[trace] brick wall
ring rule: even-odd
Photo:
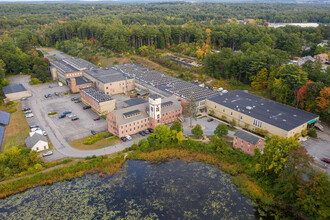
[[[236,136],[234,136],[233,141],[233,147],[241,149],[242,152],[249,154],[252,156],[254,155],[254,149],[257,147],[259,147],[260,152],[263,151],[264,141],[261,137],[256,145],[254,145],[243,140]]]

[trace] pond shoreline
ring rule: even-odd
[[[277,213],[281,216],[287,216],[283,214],[287,213],[291,209],[287,204],[275,203],[272,195],[267,195],[261,187],[257,185],[255,181],[250,179],[246,174],[241,172],[235,165],[218,159],[216,156],[205,153],[196,152],[192,150],[169,148],[146,152],[134,151],[128,154],[119,153],[119,154],[111,158],[107,156],[102,156],[83,161],[68,167],[59,168],[47,173],[38,173],[31,177],[24,178],[18,181],[14,181],[7,184],[0,185],[0,199],[3,199],[12,195],[23,192],[28,189],[40,186],[52,185],[56,182],[70,181],[88,174],[98,173],[101,178],[106,174],[111,175],[120,171],[120,170],[127,160],[138,160],[147,161],[153,163],[163,163],[173,159],[184,160],[182,161],[190,162],[195,161],[218,166],[219,170],[231,175],[231,180],[238,188],[241,193],[249,198],[253,201],[259,212],[261,211],[264,215],[268,216],[267,212]],[[290,213],[291,217],[301,216],[301,213]]]

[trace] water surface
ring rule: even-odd
[[[230,176],[220,171],[217,167],[197,162],[188,163],[180,160],[173,160],[166,163],[157,164],[141,161],[127,161],[120,173],[101,178],[97,175],[89,175],[69,181],[56,183],[50,186],[38,187],[30,189],[23,193],[12,196],[0,201],[0,219],[128,219],[245,219],[255,219],[253,206],[251,200],[241,194],[236,187],[230,180]]]

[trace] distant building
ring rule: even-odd
[[[32,136],[28,137],[25,141],[26,146],[32,150],[37,151],[37,152],[45,150],[49,148],[48,143],[48,142],[47,138],[43,135],[36,133],[35,132]]]
[[[116,106],[116,100],[105,94],[96,88],[92,87],[88,87],[86,88],[81,88],[80,91],[81,99],[85,104],[89,105],[96,111],[100,114],[106,114],[114,110]]]
[[[244,19],[244,23],[246,24],[247,23],[252,23],[256,20],[252,19],[246,19],[248,18]]]
[[[108,129],[109,132],[120,137],[135,134],[146,129],[151,128],[155,128],[159,124],[166,124],[171,123],[181,118],[182,110],[181,102],[177,100],[175,96],[168,97],[166,98],[162,98],[156,95],[151,95],[149,98],[149,102],[144,103],[131,106],[127,108],[113,111],[109,113],[107,117]]]
[[[329,54],[324,53],[323,54],[319,54],[314,56],[315,60],[320,61],[322,63],[328,63],[329,62],[328,55]]]
[[[252,157],[254,154],[254,150],[256,147],[259,148],[260,152],[263,152],[264,144],[264,139],[261,138],[257,136],[242,130],[239,130],[235,132],[233,139],[233,147],[236,148],[240,149],[245,153],[250,154]]]
[[[51,75],[53,80],[58,80],[62,82],[67,84],[67,79],[68,79],[72,77],[77,77],[82,76],[82,71],[79,70],[71,66],[70,66],[62,60],[59,60],[57,61],[49,59],[50,63],[50,69]]]
[[[309,56],[304,56],[306,57],[294,57],[293,60],[289,61],[289,64],[294,64],[300,66],[302,66],[305,62],[309,61],[313,61],[314,63],[315,59],[313,57]]]
[[[3,91],[5,96],[5,102],[14,101],[24,98],[30,97],[32,95],[30,91],[27,91],[23,85],[21,84],[16,84],[12,85],[3,87]]]
[[[229,122],[234,121],[238,126],[255,131],[261,129],[269,132],[269,135],[276,135],[282,137],[292,137],[296,134],[300,134],[302,130],[304,130],[313,125],[319,118],[319,116],[311,113],[270,100],[237,90],[213,97],[206,100],[206,104],[207,112],[214,111],[215,117],[224,118]]]

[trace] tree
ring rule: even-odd
[[[183,128],[181,122],[177,120],[178,121],[176,121],[171,125],[170,130],[176,130],[178,132],[183,132]]]
[[[253,80],[251,84],[252,87],[257,90],[266,89],[267,87],[268,76],[268,72],[266,68],[263,68],[263,69],[259,71],[255,77],[253,77]]]
[[[303,184],[299,185],[299,189],[297,194],[298,198],[298,203],[297,201],[298,206],[302,208],[308,215],[314,219],[330,219],[330,184],[328,176],[325,172],[321,171],[313,171],[309,176],[309,181]]]
[[[167,125],[157,125],[154,130],[154,133],[148,136],[148,140],[150,145],[154,145],[152,146],[158,145],[162,147],[163,147],[170,143],[171,141],[172,133],[170,129]]]
[[[0,83],[5,79],[6,67],[5,69],[6,66],[4,62],[2,62],[4,61],[0,59]]]
[[[215,130],[214,133],[216,135],[219,137],[223,136],[228,134],[228,129],[226,124],[222,123],[218,124],[218,125]]]
[[[196,136],[197,138],[201,138],[203,135],[203,131],[201,125],[197,124],[192,130],[192,134]]]
[[[192,122],[193,118],[195,121],[197,118],[197,106],[195,98],[193,94],[191,93],[187,101],[184,105],[183,114],[184,116],[190,118],[190,127],[192,127]]]
[[[284,199],[288,201],[292,202],[296,201],[297,193],[299,185],[303,183],[303,175],[305,175],[309,172],[311,167],[312,157],[308,155],[307,150],[303,147],[295,147],[289,152],[285,166],[284,170],[280,174],[278,179],[276,181],[275,190],[280,198]]]
[[[266,175],[270,177],[277,177],[283,169],[285,164],[286,164],[288,155],[291,150],[295,148],[300,146],[299,142],[294,138],[293,137],[289,138],[285,138],[276,136],[273,135],[272,137],[266,138],[265,147],[263,151],[264,153],[261,155],[259,160],[256,165],[256,169],[257,171]]]

